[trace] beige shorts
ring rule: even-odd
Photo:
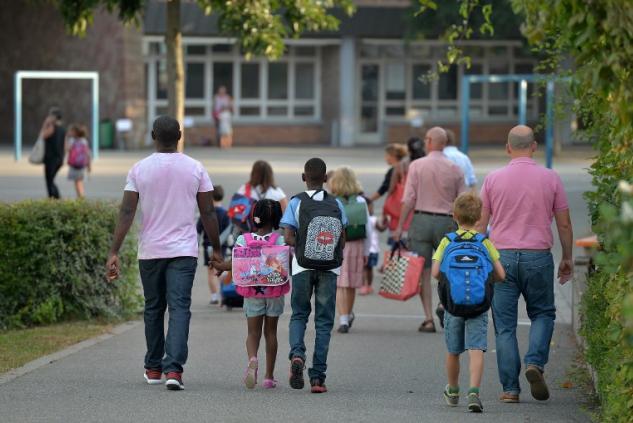
[[[408,232],[408,248],[425,259],[424,267],[430,269],[433,251],[438,247],[443,237],[447,234],[456,230],[457,226],[452,217],[448,216],[439,216],[416,213],[413,218],[411,225]]]

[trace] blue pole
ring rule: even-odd
[[[554,127],[554,82],[551,80],[547,82],[546,91],[546,168],[552,168],[553,158]]]
[[[470,90],[470,80],[468,76],[464,75],[462,78],[461,113],[461,149],[464,154],[468,154],[469,144],[468,136],[469,128],[469,112]]]
[[[14,76],[14,153],[15,161],[19,161],[21,159],[22,141],[22,100],[21,77],[17,71]]]
[[[519,124],[526,125],[527,121],[527,81],[524,79],[519,82]]]

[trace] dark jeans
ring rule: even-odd
[[[533,365],[543,370],[548,360],[550,344],[553,333],[556,310],[554,298],[554,264],[551,252],[522,250],[500,250],[501,260],[506,273],[506,279],[501,283],[495,283],[492,307],[496,339],[497,361],[500,381],[505,393],[520,394],[519,377],[521,369],[521,362],[516,334],[518,301],[520,295],[524,296],[528,316],[531,321],[528,350],[524,359],[525,365]]]
[[[197,266],[197,258],[191,257],[175,257],[177,258],[139,260],[139,267],[144,292],[145,302],[144,316],[147,351],[145,358],[145,368],[161,370],[165,373],[172,372],[182,372],[188,355],[188,343],[189,326],[191,315],[190,311],[192,286]],[[164,331],[164,317],[167,306],[169,310],[169,318],[167,336]]]
[[[306,361],[306,349],[304,338],[307,324],[311,311],[311,298],[314,291],[315,297],[315,329],[316,333],[312,367],[308,371],[310,379],[320,379],[324,381],[326,377],[327,361],[331,333],[334,323],[336,299],[336,284],[337,276],[329,271],[308,270],[292,276],[292,291],[291,298],[292,314],[289,326],[290,358],[299,357]]]
[[[56,162],[52,163],[46,161],[44,164],[46,185],[49,198],[54,198],[59,199],[60,197],[59,191],[54,181],[56,175],[60,169],[63,163]]]

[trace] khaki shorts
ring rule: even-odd
[[[456,230],[457,226],[452,217],[448,216],[437,216],[417,213],[414,216],[408,232],[408,245],[409,249],[425,259],[424,268],[430,268],[432,263],[431,261],[433,252],[439,245],[443,237],[447,234]]]

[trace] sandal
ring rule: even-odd
[[[436,332],[436,328],[433,319],[429,319],[422,322],[418,329],[419,332],[430,333],[434,333]]]
[[[258,361],[256,357],[252,357],[249,361],[248,367],[245,372],[244,383],[247,388],[250,389],[254,389],[257,383],[257,379]]]
[[[275,388],[277,387],[278,381],[273,379],[264,379],[263,383],[263,387],[266,389],[270,389]]]

